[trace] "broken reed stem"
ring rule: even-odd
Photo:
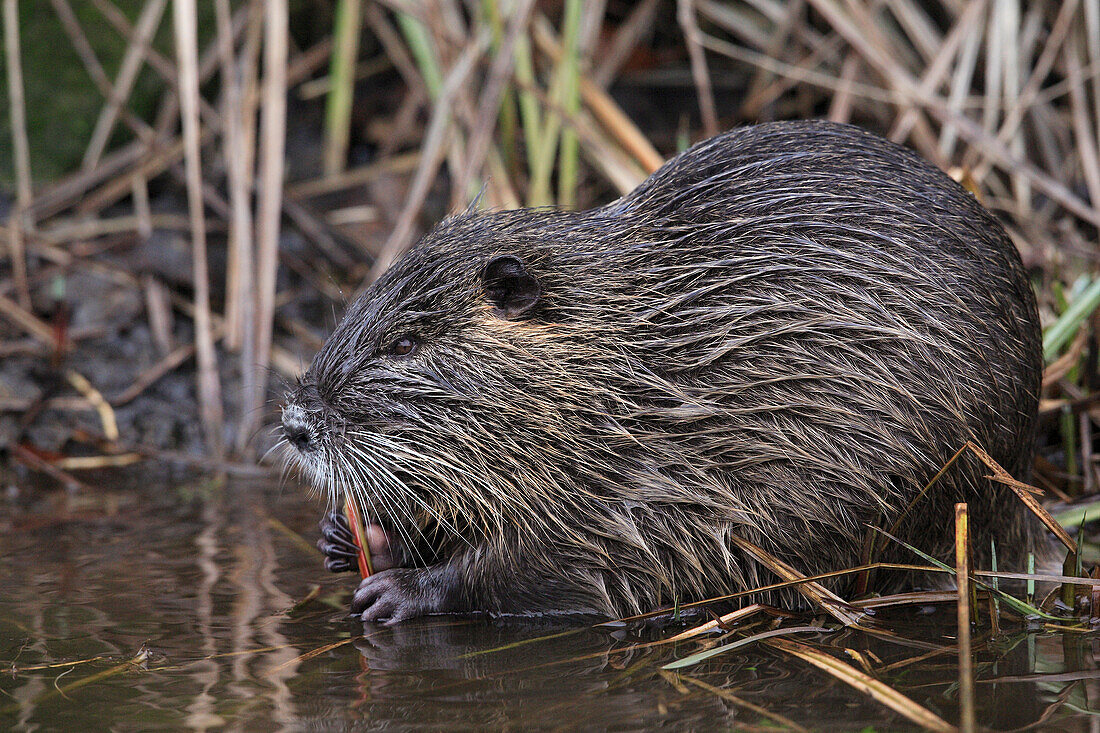
[[[270,0],[264,4],[264,76],[262,90],[262,122],[260,148],[259,202],[257,216],[257,282],[255,310],[255,363],[248,367],[253,370],[253,388],[242,401],[241,426],[237,446],[243,451],[253,431],[261,419],[261,409],[267,385],[267,368],[271,360],[274,312],[284,165],[288,39],[288,0]]]
[[[191,220],[192,252],[192,267],[194,286],[196,356],[198,365],[198,391],[204,434],[208,449],[217,459],[223,456],[222,432],[224,424],[221,389],[211,328],[209,285],[203,204],[199,117],[199,83],[195,0],[173,0],[174,28],[179,71],[179,91],[184,145],[188,203]]]
[[[955,507],[955,542],[957,597],[957,628],[959,680],[960,728],[965,733],[972,733],[976,728],[973,670],[973,661],[971,641],[971,610],[972,592],[970,560],[968,508],[967,503],[957,503]]]
[[[326,99],[323,162],[325,175],[329,176],[342,172],[345,168],[350,136],[351,113],[355,79],[355,64],[358,53],[361,22],[361,0],[339,0],[335,7],[333,52],[331,56],[328,93]]]
[[[24,213],[32,202],[32,189],[26,121],[25,101],[21,60],[17,5],[16,0],[4,0],[3,17],[8,88],[17,198],[9,219],[8,254],[10,258],[16,289],[17,300],[20,306],[29,310],[31,306],[27,274],[27,266],[23,236],[23,229],[26,224]]]

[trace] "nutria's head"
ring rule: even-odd
[[[489,214],[467,214],[444,222],[394,265],[350,308],[295,389],[287,394],[282,419],[284,437],[304,474],[337,505],[349,490],[373,518],[407,538],[431,526],[468,543],[492,537],[503,522],[547,522],[542,505],[558,496],[557,511],[577,499],[575,461],[592,459],[590,425],[608,420],[592,370],[606,360],[599,327],[582,326],[573,300],[582,284],[562,279],[561,253],[580,261],[569,241],[577,215],[543,211],[515,211]],[[592,268],[580,266],[569,270],[578,273]]]

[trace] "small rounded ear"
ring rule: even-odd
[[[508,319],[515,319],[527,313],[541,298],[541,287],[538,281],[526,268],[523,262],[517,257],[509,255],[501,255],[490,260],[482,272],[482,278],[487,297],[499,314]]]

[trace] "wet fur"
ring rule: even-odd
[[[376,617],[400,618],[437,611],[584,612],[621,616],[776,582],[776,577],[727,541],[730,535],[744,536],[808,575],[858,565],[868,523],[886,528],[965,440],[975,440],[1016,477],[1025,477],[1030,466],[1041,371],[1039,316],[1019,257],[999,224],[966,191],[913,153],[853,127],[824,123],[777,123],[739,129],[701,143],[672,160],[628,196],[588,212],[528,210],[464,214],[441,223],[352,305],[288,401],[319,446],[299,463],[338,506],[348,490],[408,548],[411,567],[383,572],[356,601]],[[975,548],[982,563],[995,539],[1001,566],[1020,566],[1037,532],[1012,492],[983,478],[987,471],[966,455],[901,524],[902,538],[939,557],[951,557],[952,504],[969,501]],[[514,256],[537,282],[538,299],[518,315],[501,309],[486,282],[486,266],[501,256]],[[386,355],[386,346],[409,333],[420,343],[409,357]],[[904,588],[915,576],[879,573],[878,590]],[[796,604],[798,595],[786,591],[763,600]],[[879,558],[916,559],[888,545]]]

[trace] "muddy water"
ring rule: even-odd
[[[643,647],[653,630],[432,618],[393,628],[366,626],[344,613],[352,576],[327,576],[313,547],[319,508],[292,486],[235,482],[224,485],[188,477],[156,480],[130,475],[80,495],[50,490],[10,490],[0,509],[0,730],[202,730],[493,729],[696,730],[802,726],[817,730],[893,730],[913,727],[897,714],[802,662],[758,646],[740,649],[674,676],[660,666],[699,649],[698,645]],[[1097,694],[1096,641],[1089,635],[1037,634],[1016,630],[983,647],[978,662],[979,719],[991,727],[1008,728],[1035,723],[1067,730],[1089,730]],[[942,610],[888,619],[892,634],[848,632],[802,634],[805,641],[856,650],[839,656],[874,669],[880,677],[947,720],[957,720],[954,656],[935,651],[951,643],[950,612]]]

